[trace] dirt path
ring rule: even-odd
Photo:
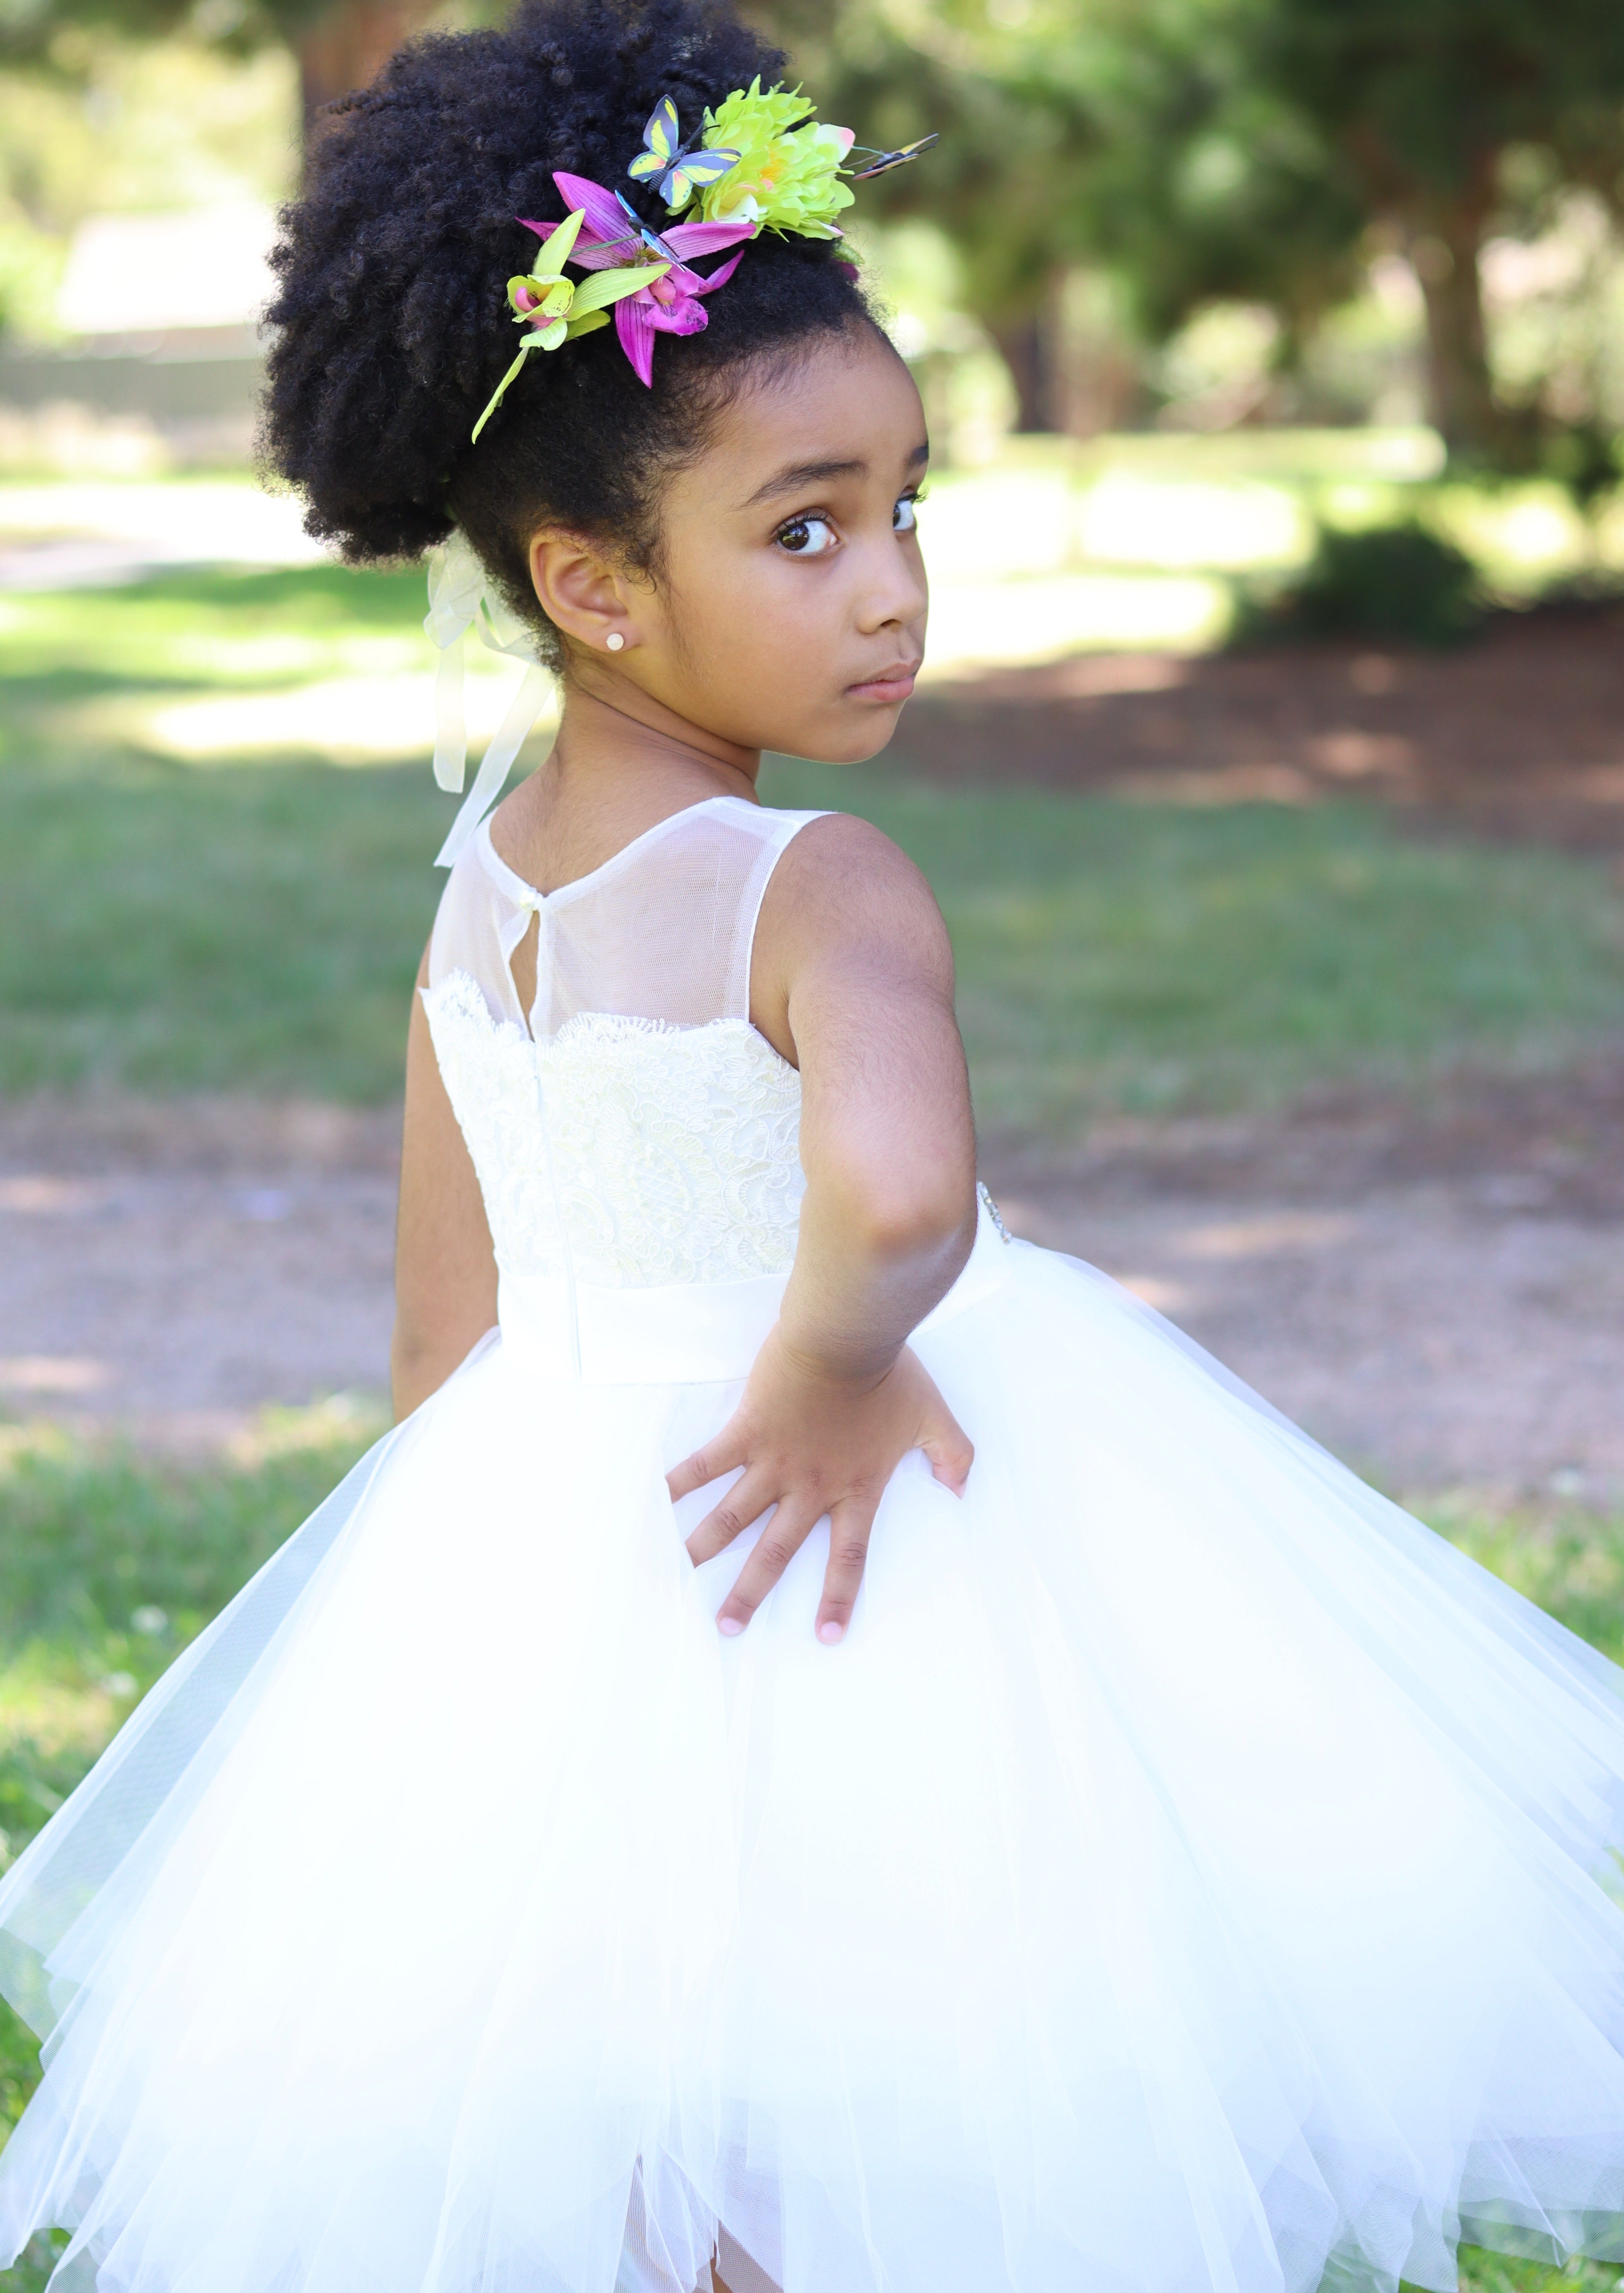
[[[1338,1454],[1389,1486],[1417,1490],[1468,1484],[1508,1495],[1548,1490],[1604,1505],[1624,1495],[1624,1054],[1567,1076],[1516,1082],[1458,1079],[1425,1109],[1348,1094],[1274,1122],[1104,1126],[1068,1164],[1011,1146],[987,1153],[1012,1227],[1102,1266],[1170,1317]]]
[[[13,1421],[44,1416],[93,1430],[118,1427],[150,1446],[205,1452],[230,1444],[266,1402],[301,1404],[343,1390],[378,1394],[385,1389],[391,1313],[397,1114],[356,1114],[326,1106],[233,1101],[152,1103],[114,1101],[55,1105],[44,1100],[0,1111],[0,1408]]]
[[[1599,1503],[1624,1495],[1624,1174],[1615,1146],[1624,1120],[1624,1056],[1557,1083],[1458,1085],[1428,1113],[1350,1098],[1272,1124],[1120,1125],[1098,1130],[1086,1152],[1062,1158],[1013,1142],[987,1141],[984,1166],[1012,1228],[1101,1265],[1157,1306],[1349,1461],[1401,1489],[1474,1485],[1509,1493],[1552,1488]],[[0,1406],[13,1422],[42,1416],[183,1450],[211,1450],[240,1436],[262,1405],[384,1388],[390,1313],[394,1116],[217,1100],[187,1105],[33,1106],[0,1112]]]
[[[1013,668],[948,679],[923,690],[908,707],[889,756],[949,782],[1011,775],[1052,786],[1103,790],[1148,801],[1206,804],[1261,799],[1293,803],[1359,795],[1395,806],[1419,825],[1436,819],[1483,834],[1614,852],[1624,850],[1624,606],[1545,609],[1497,619],[1477,643],[1441,653],[1335,642],[1210,656],[1079,654],[1043,668]]]

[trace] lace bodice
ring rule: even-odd
[[[786,1272],[793,1258],[802,1180],[799,1157],[800,1078],[749,1022],[750,956],[760,901],[779,854],[812,814],[771,812],[740,799],[716,798],[660,823],[588,878],[543,896],[508,869],[482,829],[453,869],[435,925],[425,1001],[441,1072],[479,1178],[499,1267],[505,1276],[559,1276],[605,1288],[724,1282]],[[529,1016],[521,1010],[509,960],[538,917],[537,998]]]

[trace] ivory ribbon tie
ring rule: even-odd
[[[464,642],[471,626],[487,648],[525,662],[524,676],[436,859],[436,866],[450,868],[499,798],[522,744],[535,724],[548,693],[548,675],[537,660],[532,634],[493,591],[483,567],[459,530],[428,554],[428,610],[423,627],[440,654],[436,680],[436,733],[433,766],[437,785],[451,794],[463,791],[467,760]]]

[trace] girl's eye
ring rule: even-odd
[[[809,555],[823,554],[834,546],[837,538],[830,521],[821,516],[808,515],[792,519],[781,527],[775,538],[777,544],[790,554]]]
[[[897,533],[914,533],[917,529],[917,497],[905,496],[899,498],[894,506],[892,521],[894,531]]]

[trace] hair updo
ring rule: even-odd
[[[529,358],[475,446],[469,432],[517,346],[505,284],[531,267],[538,242],[515,218],[563,216],[553,171],[571,171],[623,191],[654,227],[669,221],[662,203],[625,173],[659,98],[672,97],[686,136],[735,89],[780,78],[784,59],[716,0],[522,0],[507,28],[425,36],[404,47],[313,144],[305,195],[283,212],[262,433],[263,458],[306,497],[306,528],[358,563],[416,555],[459,525],[556,666],[562,642],[532,593],[526,546],[537,526],[551,521],[604,542],[637,571],[658,570],[660,482],[703,450],[714,421],[753,368],[816,335],[839,334],[873,321],[839,243],[764,231],[748,244],[735,276],[706,303],[708,327],[695,336],[658,337],[652,389],[637,377],[612,326]]]

